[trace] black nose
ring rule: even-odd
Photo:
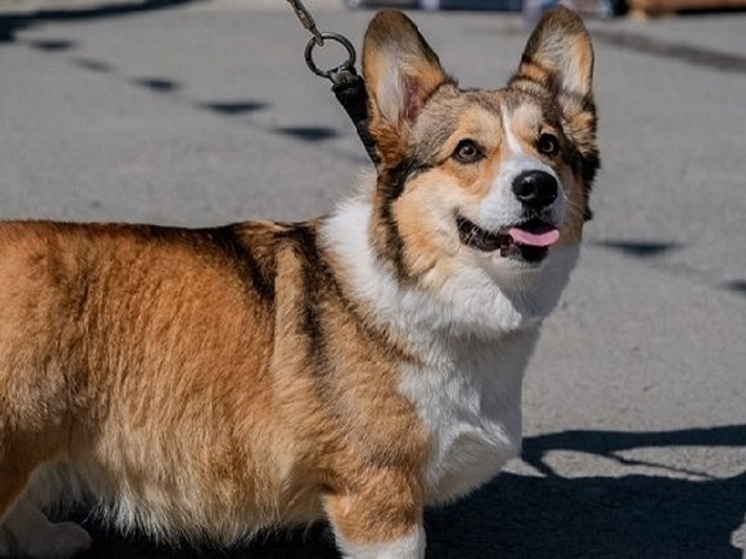
[[[518,200],[527,206],[533,208],[543,208],[550,205],[557,198],[558,192],[558,185],[556,179],[546,172],[534,170],[521,173],[513,182],[513,190]]]

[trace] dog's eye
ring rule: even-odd
[[[543,133],[539,138],[537,146],[539,152],[545,155],[552,156],[559,152],[560,145],[559,140],[556,136],[548,133]]]
[[[463,164],[467,164],[477,162],[483,158],[483,153],[480,147],[472,140],[466,139],[459,142],[452,156],[459,162]]]

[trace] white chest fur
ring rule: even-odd
[[[375,258],[369,241],[370,203],[358,198],[344,206],[327,221],[322,231],[327,244],[345,266],[356,296],[371,304],[381,322],[407,339],[424,365],[405,365],[401,371],[400,390],[413,404],[420,418],[430,431],[431,455],[425,471],[430,501],[437,502],[451,500],[486,482],[498,472],[506,460],[519,452],[521,436],[521,389],[523,373],[536,341],[541,320],[555,305],[578,256],[578,248],[565,249],[552,254],[541,270],[534,273],[504,272],[496,269],[494,277],[480,264],[461,265],[436,293],[401,284]]]
[[[483,484],[496,475],[507,460],[520,452],[521,436],[521,391],[523,371],[537,337],[537,330],[509,335],[499,342],[467,342],[453,346],[441,354],[438,365],[430,367],[409,367],[403,371],[400,389],[414,404],[421,419],[431,431],[431,456],[425,471],[430,502],[434,503],[452,500]]]

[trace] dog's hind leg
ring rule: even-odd
[[[0,389],[0,401],[5,400],[6,406],[0,409],[0,557],[19,557],[35,559],[68,559],[91,547],[91,538],[83,529],[71,523],[52,524],[38,508],[36,504],[44,504],[58,496],[50,491],[38,492],[36,471],[46,467],[50,462],[65,454],[68,441],[68,432],[63,422],[53,420],[47,412],[54,405],[46,406],[37,404],[23,406],[4,398]],[[30,409],[35,413],[27,413]]]
[[[39,495],[36,472],[52,463],[68,457],[73,433],[73,418],[79,418],[80,410],[70,407],[79,389],[74,380],[82,375],[81,330],[75,320],[87,291],[71,280],[78,274],[72,254],[62,250],[61,236],[57,245],[53,226],[3,225],[0,246],[0,557],[67,558],[90,545],[90,539],[83,531],[68,524],[56,525],[50,523],[36,507]],[[43,495],[44,500],[58,496],[51,491]]]
[[[6,516],[0,528],[0,557],[21,557],[33,559],[69,559],[90,548],[92,541],[90,535],[82,528],[71,522],[53,523],[48,520],[41,511],[31,504],[22,500],[15,504]]]
[[[92,542],[87,532],[73,523],[66,522],[57,524],[50,522],[37,507],[41,500],[30,485],[36,476],[32,475],[33,471],[38,464],[32,452],[8,453],[8,449],[20,450],[17,445],[7,444],[11,438],[6,431],[0,442],[0,557],[21,557],[35,559],[68,559],[89,548]],[[57,495],[44,495],[44,501]],[[30,445],[27,450],[34,448]]]

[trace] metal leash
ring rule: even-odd
[[[343,82],[349,78],[349,73],[355,74],[356,51],[350,41],[345,37],[339,34],[327,32],[322,33],[318,28],[313,17],[301,0],[288,0],[303,26],[312,34],[312,38],[305,47],[305,59],[308,66],[316,75],[330,79],[335,85]],[[348,59],[340,65],[328,70],[319,69],[313,58],[313,52],[316,46],[323,47],[325,40],[339,43],[345,48],[348,54]]]
[[[319,46],[323,46],[324,41],[323,36],[319,31],[311,14],[310,13],[300,0],[288,0],[302,24],[314,37],[314,42]]]
[[[329,79],[333,84],[332,90],[352,121],[361,140],[369,156],[375,165],[379,160],[374,141],[369,134],[368,125],[368,98],[363,79],[355,70],[356,52],[351,42],[345,36],[335,33],[319,31],[314,19],[301,0],[288,0],[301,23],[313,35],[305,47],[304,57],[307,65],[314,74]],[[323,47],[326,40],[341,44],[346,50],[348,54],[347,60],[339,66],[326,70],[319,68],[314,61],[313,54],[316,47]]]

